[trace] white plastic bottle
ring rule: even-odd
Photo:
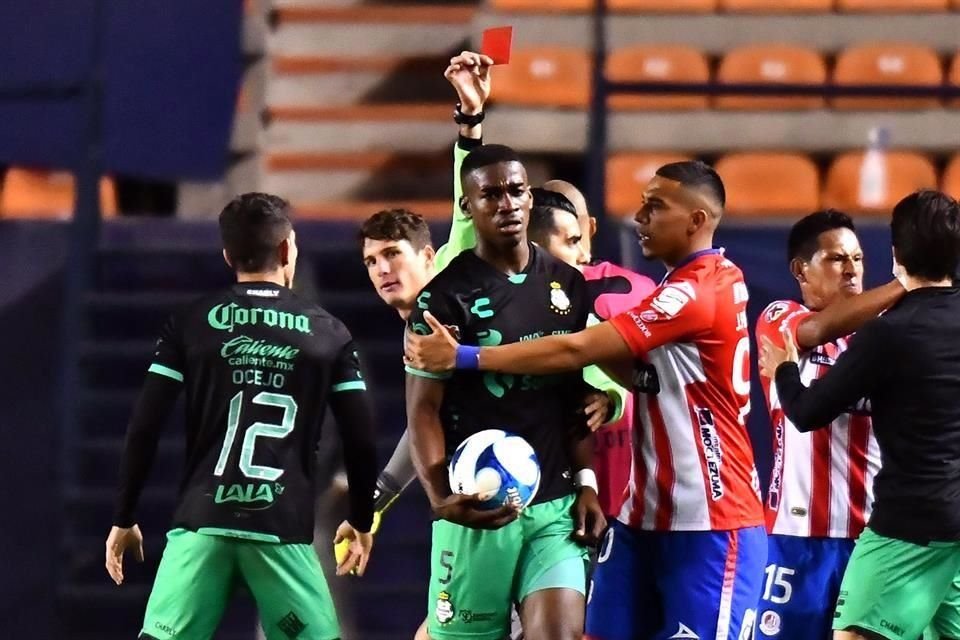
[[[880,208],[886,205],[888,189],[888,171],[886,159],[886,151],[889,141],[889,133],[887,129],[880,127],[875,127],[870,129],[868,136],[868,146],[863,158],[859,176],[859,191],[858,200],[861,207],[866,208]]]

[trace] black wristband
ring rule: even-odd
[[[485,119],[485,112],[481,111],[480,113],[473,115],[464,114],[461,110],[462,104],[457,102],[454,113],[454,120],[457,124],[469,126],[477,126]]]

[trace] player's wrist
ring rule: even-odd
[[[479,369],[480,349],[482,348],[478,346],[460,344],[456,347],[455,358],[455,368],[462,370],[475,370]]]
[[[595,473],[592,469],[584,468],[577,472],[573,477],[574,485],[578,491],[584,489],[592,489],[594,493],[599,494],[599,490],[597,478]]]

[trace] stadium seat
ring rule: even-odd
[[[11,167],[6,172],[0,194],[0,217],[9,218],[35,218],[70,219],[75,208],[75,194],[74,177],[71,173],[63,171],[48,171]],[[100,182],[101,209],[105,218],[116,215],[116,197],[113,182],[109,177],[103,177]]]
[[[665,164],[691,159],[684,155],[667,153],[657,154],[624,153],[611,156],[606,163],[606,204],[608,213],[619,217],[631,215],[638,209],[641,203],[641,195],[647,183],[659,167]]]
[[[727,196],[726,210],[731,214],[740,216],[793,215],[812,212],[819,207],[820,193],[819,171],[814,162],[805,155],[785,153],[738,153],[725,156],[714,165],[725,185]]]
[[[844,12],[908,12],[947,11],[948,7],[948,0],[837,0],[837,10]]]
[[[823,195],[823,205],[851,212],[872,213],[883,216],[888,216],[892,208],[900,199],[916,190],[926,188],[936,188],[938,182],[933,164],[927,157],[921,154],[903,151],[890,151],[885,154],[886,159],[887,188],[883,204],[878,207],[868,207],[861,204],[859,195],[860,183],[860,171],[864,156],[863,152],[851,152],[842,154],[835,159],[828,170]]]
[[[492,0],[490,4],[492,9],[505,12],[526,12],[547,13],[570,12],[585,12],[591,10],[594,4],[592,0]]]
[[[941,182],[941,190],[946,193],[955,198],[960,199],[960,154],[954,156],[948,163],[944,171]]]
[[[663,81],[705,83],[709,81],[709,64],[703,53],[691,47],[680,45],[642,45],[619,49],[611,53],[607,60],[606,74],[609,80],[626,82]],[[610,106],[617,109],[652,109],[669,110],[706,108],[708,104],[707,97],[702,95],[615,95],[610,98]]]
[[[953,59],[949,72],[949,83],[953,85],[956,88],[960,88],[960,53],[959,51]],[[953,98],[950,102],[953,107],[960,107],[960,97],[956,98]]]
[[[607,6],[611,10],[616,11],[650,13],[713,13],[717,7],[717,0],[608,0]]]
[[[772,45],[749,45],[732,50],[721,60],[716,79],[720,83],[789,83],[822,85],[827,82],[827,69],[824,61],[818,52],[798,46],[776,44]],[[816,96],[765,96],[757,97],[730,95],[716,97],[715,102],[716,108],[727,109],[779,110],[821,108],[824,104],[823,98]]]
[[[584,108],[588,105],[590,93],[590,58],[585,50],[575,48],[544,46],[513,51],[510,64],[495,67],[493,71],[493,98],[497,103],[524,106],[548,106]]]
[[[833,9],[834,0],[720,0],[720,10],[730,12],[785,13],[799,12],[826,13]]]
[[[943,81],[943,72],[938,54],[930,47],[914,44],[877,43],[850,47],[838,56],[833,78],[834,82],[841,85],[868,85],[875,84],[940,86]],[[840,109],[915,109],[936,107],[938,103],[938,98],[883,97],[877,98],[839,97],[832,100],[833,106]]]

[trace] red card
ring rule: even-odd
[[[512,36],[512,26],[505,26],[487,29],[483,32],[482,37],[481,53],[488,56],[493,59],[495,65],[509,63],[511,54]]]

